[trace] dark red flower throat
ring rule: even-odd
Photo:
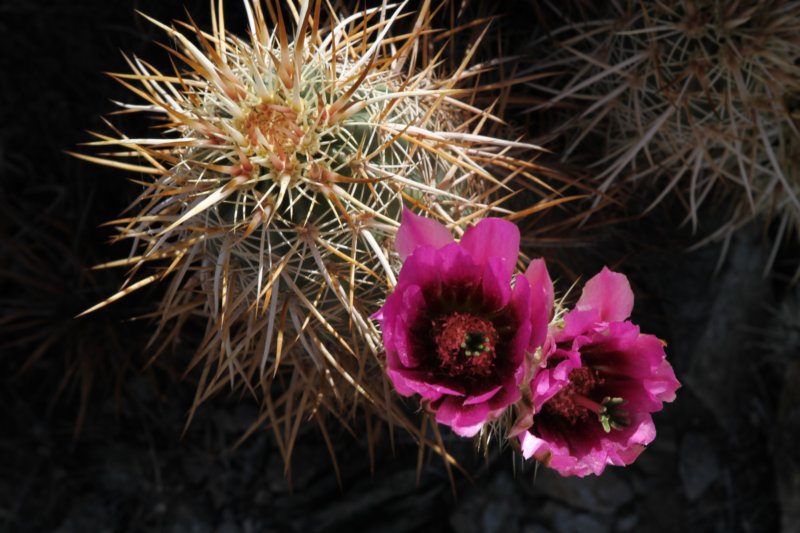
[[[580,421],[584,421],[592,417],[592,411],[583,404],[598,386],[602,385],[604,380],[600,377],[598,372],[587,367],[581,367],[572,370],[569,376],[569,384],[561,390],[552,398],[544,404],[543,409],[550,414],[558,416],[573,425]]]
[[[572,425],[594,418],[598,420],[607,434],[613,429],[621,429],[628,426],[630,422],[627,412],[622,407],[627,403],[623,398],[607,396],[603,397],[601,401],[595,401],[592,397],[597,397],[598,389],[604,385],[605,381],[598,370],[588,367],[582,367],[572,370],[569,376],[569,384],[543,405],[543,411],[550,415],[558,417]]]
[[[486,376],[491,374],[496,354],[496,348],[499,336],[495,328],[491,322],[478,316],[464,312],[455,312],[443,317],[433,320],[434,343],[442,371],[451,377],[456,378]]]

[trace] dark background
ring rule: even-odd
[[[140,9],[160,20],[183,19],[184,4],[201,26],[208,27],[207,1],[164,2],[140,0],[63,2],[0,0],[0,421],[0,530],[77,532],[92,531],[248,532],[253,531],[452,531],[456,532],[747,531],[800,531],[800,298],[785,278],[798,254],[796,244],[781,247],[777,270],[766,277],[762,269],[771,248],[769,227],[745,227],[722,257],[719,244],[686,252],[695,237],[680,227],[680,212],[667,204],[651,217],[580,235],[565,247],[529,250],[569,262],[572,270],[590,275],[607,263],[629,274],[638,298],[634,320],[669,342],[668,354],[683,385],[676,402],[655,416],[659,437],[631,468],[608,468],[601,477],[565,480],[552,472],[523,465],[506,449],[482,459],[469,442],[450,436],[447,441],[471,475],[456,474],[455,497],[440,461],[432,457],[416,482],[416,445],[400,437],[393,453],[384,437],[372,472],[364,443],[342,432],[335,439],[343,485],[339,486],[323,441],[313,429],[304,432],[296,449],[290,485],[269,432],[258,432],[238,447],[233,446],[257,416],[257,404],[246,398],[220,396],[205,403],[185,433],[184,426],[194,390],[191,376],[181,377],[192,348],[191,328],[178,349],[147,368],[145,344],[152,329],[147,320],[127,320],[152,310],[158,287],[119,302],[100,313],[76,320],[71,317],[114,292],[123,280],[124,271],[89,271],[88,266],[127,255],[127,244],[110,245],[111,229],[99,225],[117,216],[138,192],[123,173],[81,162],[64,154],[89,139],[86,129],[109,133],[100,116],[116,110],[112,100],[134,100],[102,71],[127,72],[120,50],[163,65],[167,55],[152,42],[167,40],[133,10]],[[499,28],[524,35],[521,25],[539,23],[533,3],[513,2]],[[128,133],[144,134],[149,123],[141,117],[117,116],[113,122]],[[244,28],[240,3],[229,1],[228,28]]]

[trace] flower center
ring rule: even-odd
[[[437,355],[443,370],[452,377],[477,376],[485,376],[491,373],[496,355],[495,349],[498,339],[498,334],[492,323],[487,320],[468,313],[456,312],[433,321],[434,340]]]
[[[543,406],[542,410],[550,415],[557,416],[566,421],[571,425],[594,418],[598,420],[607,434],[613,429],[621,429],[627,427],[630,423],[627,412],[621,408],[627,403],[623,398],[606,396],[599,403],[591,399],[597,387],[603,385],[605,381],[598,370],[590,367],[581,367],[571,371],[569,378],[569,384],[560,391]]]
[[[591,417],[591,410],[584,405],[583,399],[587,399],[594,389],[603,383],[603,379],[596,370],[586,367],[581,367],[572,370],[569,376],[569,384],[560,391],[553,397],[545,403],[542,410],[566,420],[573,425],[580,421],[584,421]]]

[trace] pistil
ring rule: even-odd
[[[453,377],[464,377],[485,376],[491,373],[495,356],[495,350],[499,336],[492,323],[484,318],[468,313],[456,312],[433,321],[434,340],[437,356],[443,371]]]
[[[595,390],[606,382],[598,369],[589,367],[580,367],[571,371],[569,378],[569,383],[543,406],[543,411],[560,418],[573,425],[580,421],[586,421],[593,415],[597,418],[606,433],[630,426],[630,419],[627,412],[622,407],[628,402],[622,398],[606,396],[601,402],[593,401],[592,396],[597,397]]]
[[[600,404],[585,396],[578,394],[574,394],[573,399],[576,404],[590,411],[596,415],[605,432],[608,433],[613,429],[622,429],[630,425],[630,421],[627,411],[620,408],[628,402],[620,397],[605,397]]]
[[[487,334],[480,330],[470,331],[464,334],[464,339],[460,345],[460,347],[464,352],[467,357],[476,357],[484,353],[492,350],[491,341]]]
[[[598,418],[605,432],[608,433],[613,429],[619,430],[630,426],[630,419],[626,410],[620,409],[628,402],[620,397],[604,397],[602,404],[602,408],[600,413],[598,413]]]

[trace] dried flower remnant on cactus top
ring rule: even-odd
[[[404,261],[397,285],[376,317],[381,325],[387,360],[387,372],[397,391],[403,396],[420,395],[425,405],[434,412],[438,422],[450,426],[461,436],[474,436],[487,422],[496,418],[520,397],[520,386],[526,375],[526,353],[535,352],[545,339],[549,310],[552,306],[552,292],[541,275],[542,261],[532,263],[528,275],[513,275],[519,250],[519,232],[515,224],[499,219],[486,219],[467,229],[460,243],[456,243],[446,228],[434,221],[405,211],[395,246]]]
[[[662,409],[663,403],[672,401],[680,385],[666,359],[662,342],[653,335],[641,334],[638,327],[627,320],[633,307],[633,294],[625,276],[605,269],[587,282],[576,307],[563,317],[563,323],[552,330],[553,344],[531,382],[533,426],[520,437],[523,456],[535,458],[564,475],[600,474],[608,464],[620,466],[630,464],[656,436],[651,413]]]
[[[268,18],[259,1],[246,0],[249,40],[228,34],[221,2],[213,15],[213,32],[203,32],[192,22],[170,27],[151,19],[175,41],[175,73],[163,73],[138,57],[128,61],[133,73],[113,75],[144,102],[124,106],[130,111],[151,113],[163,119],[163,136],[150,138],[99,135],[95,147],[120,149],[102,157],[78,155],[86,160],[150,175],[130,217],[116,221],[120,239],[132,239],[138,255],[108,265],[132,267],[130,283],[102,306],[144,285],[172,276],[161,306],[159,332],[174,340],[190,315],[206,320],[206,333],[193,364],[202,367],[197,403],[227,386],[275,396],[267,408],[273,427],[284,406],[299,418],[321,411],[350,412],[355,403],[375,406],[380,416],[394,418],[396,410],[382,401],[378,331],[368,319],[396,279],[385,243],[396,233],[404,199],[437,206],[438,216],[457,224],[461,214],[477,215],[489,209],[489,196],[504,174],[528,176],[537,167],[510,155],[536,147],[482,135],[482,125],[494,118],[465,101],[483,89],[456,87],[473,77],[469,70],[472,47],[455,73],[441,73],[435,64],[417,65],[418,47],[429,44],[431,9],[420,9],[409,33],[395,34],[396,25],[408,3],[387,4],[346,16],[325,11],[321,2],[302,2],[299,8],[268,5]],[[277,374],[285,373],[278,391],[272,387]],[[142,275],[144,265],[155,267],[155,273]]]

